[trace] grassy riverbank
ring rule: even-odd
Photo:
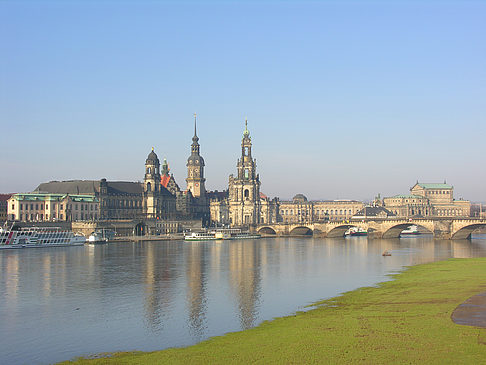
[[[404,272],[396,275],[393,281],[383,283],[376,287],[359,289],[320,303],[318,309],[266,322],[253,329],[213,338],[194,346],[148,353],[120,353],[108,358],[89,360],[79,359],[76,364],[171,364],[178,363],[191,364],[262,363],[340,363],[345,364],[356,363],[379,364],[402,363],[425,363],[429,364],[460,363],[475,364],[484,363],[486,356],[486,329],[456,325],[450,319],[452,311],[460,304],[472,295],[486,291],[486,258],[456,259],[412,267]]]

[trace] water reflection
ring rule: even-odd
[[[0,342],[0,363],[50,363],[92,353],[125,350],[151,350],[192,344],[208,337],[255,326],[263,320],[289,314],[313,302],[362,286],[371,285],[387,279],[387,274],[406,266],[454,257],[461,258],[486,256],[486,239],[482,238],[466,241],[434,240],[429,236],[401,239],[367,240],[366,236],[346,239],[290,238],[197,243],[173,242],[120,243],[91,247],[53,248],[38,250],[4,250],[0,252],[0,294],[3,299],[0,309],[0,332],[3,336]],[[392,252],[391,258],[380,255],[385,249]]]
[[[229,259],[229,270],[230,274],[229,279],[231,288],[238,307],[238,315],[241,328],[246,329],[254,326],[257,318],[258,305],[260,294],[260,286],[261,276],[260,272],[261,264],[260,250],[255,246],[259,244],[256,239],[248,242],[240,241],[230,246]]]
[[[207,271],[206,258],[208,249],[207,246],[200,245],[196,243],[191,243],[189,246],[186,260],[187,300],[189,320],[189,325],[192,336],[198,339],[202,338],[206,325],[206,283]]]

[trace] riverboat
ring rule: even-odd
[[[86,243],[90,245],[94,245],[108,243],[109,240],[113,240],[115,236],[115,232],[113,230],[107,229],[102,229],[94,232],[89,236],[86,242]]]
[[[23,228],[13,227],[9,229],[0,228],[0,249],[29,248],[57,247],[68,246],[76,246],[85,245],[86,239],[82,234],[74,234],[72,231],[64,230],[58,227],[27,227]]]
[[[104,237],[98,232],[93,232],[88,238],[86,242],[87,244],[91,245],[104,244],[108,242],[108,239]]]
[[[403,230],[400,234],[400,236],[412,236],[419,235],[422,233],[418,231],[418,227],[416,225],[412,225],[407,228],[408,229]]]
[[[184,239],[186,240],[184,241],[206,241],[217,240],[216,236],[214,232],[192,232],[190,233],[185,235]]]
[[[248,239],[256,239],[261,238],[261,235],[253,233],[247,232],[243,232],[239,229],[217,229],[215,230],[206,231],[198,232],[192,232],[185,235],[184,239],[187,241],[200,241],[223,240]]]
[[[355,227],[351,227],[348,231],[345,232],[345,236],[349,236],[353,237],[356,236],[367,236],[368,234],[368,232],[362,228]]]

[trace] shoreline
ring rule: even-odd
[[[486,290],[486,258],[453,259],[406,267],[400,273],[390,274],[392,280],[379,283],[375,286],[359,288],[310,305],[313,309],[263,322],[254,328],[210,338],[195,345],[150,352],[125,352],[95,355],[91,358],[80,358],[60,364],[81,364],[200,363],[324,363],[352,363],[357,362],[374,364],[401,363],[478,363],[486,358],[486,347],[481,339],[486,339],[486,329],[455,324],[451,319],[452,311],[469,298]]]

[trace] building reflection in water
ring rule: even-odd
[[[145,303],[144,305],[148,327],[154,332],[162,332],[164,325],[164,320],[170,319],[170,313],[173,308],[175,278],[175,274],[177,266],[177,250],[176,246],[168,244],[169,245],[147,245],[143,247],[146,252],[145,259],[146,261],[144,266],[145,270],[144,276],[145,280]]]
[[[229,277],[231,288],[237,301],[241,328],[246,329],[254,326],[258,315],[258,306],[261,292],[261,261],[260,248],[257,241],[254,240],[250,241],[233,241],[230,245],[229,252]]]
[[[187,303],[189,314],[189,327],[193,337],[199,339],[203,337],[205,329],[207,328],[206,320],[207,300],[206,295],[207,273],[207,263],[206,258],[208,247],[205,245],[196,243],[192,243],[187,246],[188,251],[186,256]]]

